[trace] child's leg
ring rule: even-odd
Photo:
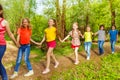
[[[23,52],[22,51],[22,47],[20,47],[18,51],[18,57],[17,55],[16,65],[14,69],[15,72],[18,72],[19,68],[22,58]]]
[[[99,40],[98,42],[99,54],[101,54],[101,41]]]
[[[51,56],[55,62],[55,66],[53,67],[57,68],[59,64],[59,63],[56,58],[54,54],[53,55],[53,51],[52,50]]]
[[[52,53],[54,48],[49,48],[47,52],[47,64],[46,69],[49,69],[50,63],[50,59],[51,53]]]
[[[86,43],[85,41],[84,46],[86,52],[87,54],[87,41]]]
[[[51,56],[55,62],[55,63],[59,63],[58,62],[54,54],[53,55],[53,50],[51,53]]]
[[[78,59],[78,51],[79,47],[77,47],[74,49],[75,57],[75,62],[76,62],[80,61]]]
[[[111,50],[113,54],[115,50],[115,41],[110,41],[111,43]]]
[[[100,46],[101,50],[101,54],[105,53],[104,52],[103,46],[104,42],[105,41],[101,41],[101,45]]]
[[[30,45],[26,45],[25,47],[24,58],[25,62],[27,65],[27,67],[29,71],[33,69],[32,68],[31,64],[29,60],[30,50]]]
[[[2,59],[6,49],[6,46],[0,46],[0,75],[2,78],[2,80],[8,80],[7,74],[5,69],[2,63]]]
[[[22,50],[23,52],[23,47],[21,46],[18,51],[18,54],[16,62],[16,66],[15,66],[13,75],[10,77],[12,79],[16,77],[17,75],[18,77],[18,72],[22,58],[23,53]]]
[[[93,43],[89,42],[88,43],[88,52],[87,50],[88,54],[87,57],[89,61],[90,57],[91,53],[90,54],[91,48],[91,44]]]
[[[52,52],[54,48],[50,48],[49,46],[47,53],[46,57],[47,55],[47,62],[46,69],[41,73],[44,74],[48,74],[46,73],[50,72],[49,65],[50,67],[50,57]]]

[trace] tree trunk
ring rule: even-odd
[[[115,25],[115,19],[116,15],[115,12],[115,8],[113,8],[113,0],[109,0],[111,12],[111,25]]]
[[[86,18],[86,25],[85,26],[87,27],[89,23],[89,15],[87,13]]]
[[[66,0],[63,0],[62,10],[61,23],[61,27],[62,33],[61,34],[61,38],[64,38],[65,36],[65,35],[66,27],[65,29],[66,25],[65,21],[66,15],[65,16],[66,12]]]
[[[57,20],[56,25],[57,29],[57,33],[60,37],[61,29],[61,15],[60,11],[59,0],[56,0],[56,22]]]

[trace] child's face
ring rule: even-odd
[[[104,28],[103,25],[100,29],[101,30],[105,29]]]
[[[87,27],[86,31],[87,29],[87,32],[90,32],[91,28],[90,30],[90,27]]]
[[[79,27],[75,24],[73,24],[73,29],[77,29]]]
[[[112,26],[112,30],[115,30],[115,26]]]
[[[53,20],[51,18],[48,22],[48,23],[49,26],[53,26],[55,24]]]
[[[23,25],[26,26],[30,25],[29,24],[27,20],[25,18],[23,21]]]

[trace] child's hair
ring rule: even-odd
[[[51,19],[52,21],[53,19],[54,25],[52,26],[57,27],[57,23],[56,25],[57,21],[55,19],[51,18],[49,20]]]
[[[23,25],[24,20],[27,20],[28,22],[28,24],[27,29],[31,29],[31,27],[30,20],[27,18],[23,18],[21,22],[21,27],[24,28],[26,27]]]
[[[0,17],[3,18],[3,8],[1,4],[0,5]]]
[[[111,28],[111,30],[113,26],[114,26],[116,30],[116,25],[112,25]]]
[[[103,26],[103,30],[105,28],[103,24],[99,26],[99,28],[100,30]]]
[[[92,28],[88,25],[86,27],[86,32],[88,27],[89,28],[91,29]]]
[[[73,24],[77,24],[75,25],[79,26],[78,22],[74,22]]]

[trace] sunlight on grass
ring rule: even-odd
[[[105,57],[101,58],[101,62],[100,65],[98,65],[92,61],[88,62],[83,62],[79,65],[74,68],[70,69],[66,71],[64,71],[60,73],[57,73],[56,71],[55,75],[52,76],[52,80],[119,80],[120,78],[120,73],[119,75],[120,69],[120,61],[119,57],[120,59],[120,54],[118,53],[117,53],[113,55],[112,54]]]

